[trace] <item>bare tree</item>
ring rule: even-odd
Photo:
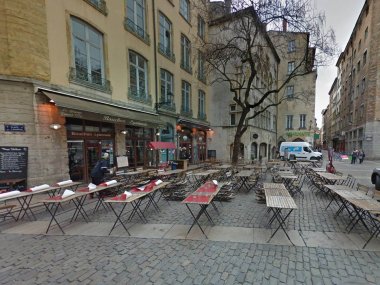
[[[241,111],[240,118],[236,126],[232,159],[232,163],[237,164],[241,139],[249,125],[249,121],[273,106],[279,105],[286,98],[281,91],[292,79],[315,72],[315,68],[325,64],[336,52],[335,38],[332,29],[324,31],[325,17],[320,14],[316,15],[309,0],[234,0],[223,3],[208,3],[208,13],[213,17],[209,22],[209,38],[202,42],[202,46],[211,76],[211,84],[218,82],[227,84],[235,102]],[[291,71],[285,77],[279,78],[277,67],[282,52],[287,52],[286,41],[277,40],[276,36],[284,37],[285,33],[268,33],[267,30],[283,30],[285,24],[288,32],[304,33],[305,37],[305,47],[300,58],[296,61]],[[307,91],[294,98],[300,100],[308,100]],[[259,75],[265,82],[264,86],[256,84],[255,78]],[[221,4],[226,6],[217,6]]]

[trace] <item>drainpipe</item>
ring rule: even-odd
[[[158,70],[157,59],[157,50],[156,52],[157,47],[156,28],[156,23],[155,4],[155,0],[152,0],[153,24],[153,42],[154,60],[155,86],[155,102],[158,103],[158,78],[157,74]],[[158,104],[155,104],[155,107],[157,113],[158,111]]]

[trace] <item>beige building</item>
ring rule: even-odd
[[[380,139],[380,99],[378,91],[380,87],[379,72],[379,68],[380,64],[378,56],[378,52],[380,44],[380,32],[378,28],[380,21],[380,3],[377,1],[367,0],[364,5],[358,18],[349,40],[344,50],[337,61],[338,75],[336,82],[337,95],[330,98],[330,106],[332,106],[332,116],[336,118],[330,136],[332,141],[326,142],[341,151],[352,152],[353,149],[363,149],[367,158],[380,159],[380,144],[378,143]]]
[[[314,68],[314,48],[309,47],[309,35],[305,33],[286,32],[286,23],[284,23],[284,31],[270,31],[269,34],[281,59],[278,70],[278,86],[285,85],[278,95],[278,100],[282,101],[278,107],[277,136],[277,146],[279,147],[282,141],[304,141],[309,142],[313,147],[316,126],[315,121],[315,95],[317,72]],[[310,57],[304,60],[306,48]],[[299,74],[293,77],[292,73]]]
[[[16,146],[28,149],[27,180],[28,186],[68,179],[89,181],[91,169],[103,152],[110,152],[110,166],[116,165],[116,156],[128,156],[130,167],[147,166],[156,163],[157,152],[151,149],[150,142],[158,140],[173,143],[180,151],[176,154],[171,150],[158,150],[160,162],[173,159],[175,155],[195,161],[206,159],[208,122],[206,114],[210,99],[205,77],[202,53],[194,47],[194,43],[207,37],[207,21],[191,0],[169,0],[152,1],[140,0],[111,1],[97,0],[66,0],[44,1],[3,0],[0,9],[0,104],[3,111],[0,115],[0,121],[4,128],[0,130],[1,146]],[[1,178],[15,178],[7,172]]]

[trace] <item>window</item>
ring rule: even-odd
[[[203,82],[207,81],[206,80],[205,67],[205,60],[204,55],[203,53],[199,51],[198,56],[198,79]]]
[[[103,51],[103,35],[98,31],[86,23],[76,18],[72,17],[71,19],[72,29],[72,42],[74,61],[74,68],[70,72],[70,79],[80,83],[87,83],[87,85],[107,88],[107,83],[105,79]]]
[[[294,98],[294,87],[292,84],[291,86],[287,86],[286,89],[286,95],[288,99],[293,98]]]
[[[286,129],[293,129],[293,115],[287,115],[286,118]]]
[[[357,69],[358,75],[360,70],[361,65],[360,67],[360,61],[358,61],[357,65]]]
[[[181,35],[181,68],[182,68],[191,73],[191,46],[190,42],[187,37],[186,37],[183,35]]]
[[[202,39],[204,40],[205,38],[205,27],[206,25],[204,19],[200,16],[198,16],[198,36]]]
[[[170,21],[169,21],[167,17],[160,13],[159,16],[159,51],[164,55],[171,59],[173,58],[172,45],[172,25]]]
[[[126,15],[127,15],[126,24],[127,29],[134,33],[140,37],[146,40],[148,40],[148,36],[146,33],[146,25],[145,4],[145,0],[125,0],[127,1],[127,5],[126,6],[127,10]]]
[[[83,0],[88,3],[93,7],[106,16],[108,12],[107,10],[106,1],[104,0]]]
[[[161,97],[160,101],[163,102],[171,102],[167,104],[165,105],[167,106],[173,106],[174,101],[173,103],[171,100],[173,100],[173,75],[169,72],[163,69],[161,69],[160,72],[160,77],[161,93]]]
[[[363,67],[366,63],[367,59],[367,49],[363,54]]]
[[[205,96],[205,92],[201,90],[199,90],[198,93],[198,118],[202,120],[205,120],[206,118],[206,108],[205,104],[206,104],[205,100],[206,100]]]
[[[235,124],[236,126],[236,105],[230,105],[230,125],[234,126]]]
[[[184,81],[182,81],[182,112],[186,113],[190,113],[192,111],[191,108],[191,86],[188,82]]]
[[[189,0],[180,0],[180,13],[189,23],[190,21],[190,5]]]
[[[130,51],[129,53],[130,69],[130,94],[132,98],[145,101],[148,99],[148,94],[147,65],[147,61],[140,55],[134,52]]]
[[[366,79],[364,78],[362,79],[361,88],[361,89],[362,94],[365,90],[366,84]]]
[[[364,37],[366,41],[368,37],[368,27],[366,27],[365,32],[365,34]]]
[[[295,44],[295,40],[292,40],[288,42],[288,52],[295,52],[295,46],[296,48]]]
[[[361,40],[359,40],[358,49],[360,53],[361,45]]]
[[[289,62],[288,63],[288,74],[290,74],[294,71],[295,67],[295,62],[293,61]]]
[[[306,114],[300,114],[300,129],[306,129]]]

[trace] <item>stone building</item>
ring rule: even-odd
[[[180,152],[176,154],[171,150],[158,150],[160,162],[172,158],[176,155],[195,161],[206,159],[208,123],[207,118],[207,109],[210,102],[209,92],[204,72],[204,61],[201,50],[193,49],[193,43],[207,37],[207,21],[202,11],[198,11],[191,0],[172,1],[168,0],[157,1],[135,0],[118,1],[92,0],[66,0],[44,1],[3,0],[0,6],[0,103],[1,107],[0,122],[5,127],[0,129],[0,146],[19,146],[28,148],[28,165],[27,182],[28,186],[68,179],[88,181],[91,168],[103,152],[110,152],[110,166],[116,165],[116,156],[128,156],[130,167],[147,166],[153,163],[158,154],[150,148],[150,142],[158,140],[173,143]]]
[[[269,35],[273,42],[281,60],[279,65],[278,84],[280,87],[291,76],[292,72],[306,73],[302,75],[297,75],[290,79],[278,95],[278,99],[282,103],[278,106],[277,135],[277,146],[279,147],[282,141],[304,141],[308,142],[313,146],[316,127],[315,120],[315,95],[317,72],[314,68],[314,63],[315,49],[309,46],[309,35],[305,33],[286,31],[286,22],[284,22],[282,31],[269,31]],[[308,50],[308,58],[305,59],[305,50]]]
[[[242,109],[233,99],[234,95],[230,90],[230,82],[238,82],[237,84],[244,82],[244,66],[240,61],[235,65],[229,64],[226,68],[226,74],[230,74],[229,81],[215,80],[215,74],[209,77],[218,82],[212,83],[210,113],[210,121],[212,128],[212,137],[209,138],[209,152],[215,152],[217,158],[224,161],[230,161],[232,157],[234,140],[235,134],[237,129],[237,125],[241,117]],[[277,108],[274,106],[270,106],[255,118],[248,120],[247,129],[241,138],[239,148],[239,160],[245,161],[264,160],[276,157],[276,126]],[[261,43],[261,51],[256,50],[252,53],[256,55],[261,54],[265,66],[255,77],[251,89],[242,83],[239,96],[249,89],[250,94],[249,99],[251,104],[259,101],[263,93],[276,88],[279,58],[265,29],[256,25],[259,40],[256,42]],[[239,36],[244,37],[249,31],[239,33],[236,29],[242,21],[253,22],[249,17],[255,17],[255,13],[248,8],[243,10],[231,13],[228,9],[223,10],[225,14],[220,17],[212,20],[209,26],[209,36],[214,35],[225,42],[235,37]],[[275,103],[277,99],[276,94],[271,94],[259,108],[262,110],[268,106]],[[247,115],[248,118],[254,114],[255,109],[251,109]],[[229,62],[234,62],[233,56],[229,60]],[[252,27],[251,34],[256,32]],[[213,37],[209,40],[213,43]]]
[[[364,5],[357,20],[348,42],[344,50],[341,54],[336,64],[338,69],[337,86],[339,96],[333,97],[330,96],[330,106],[334,106],[333,117],[337,118],[336,128],[332,129],[330,144],[342,151],[350,152],[355,148],[364,150],[367,158],[376,159],[380,159],[380,145],[378,142],[380,138],[380,96],[378,91],[380,87],[379,70],[379,62],[378,53],[380,42],[380,32],[378,28],[380,21],[380,3],[377,1],[367,0]]]

